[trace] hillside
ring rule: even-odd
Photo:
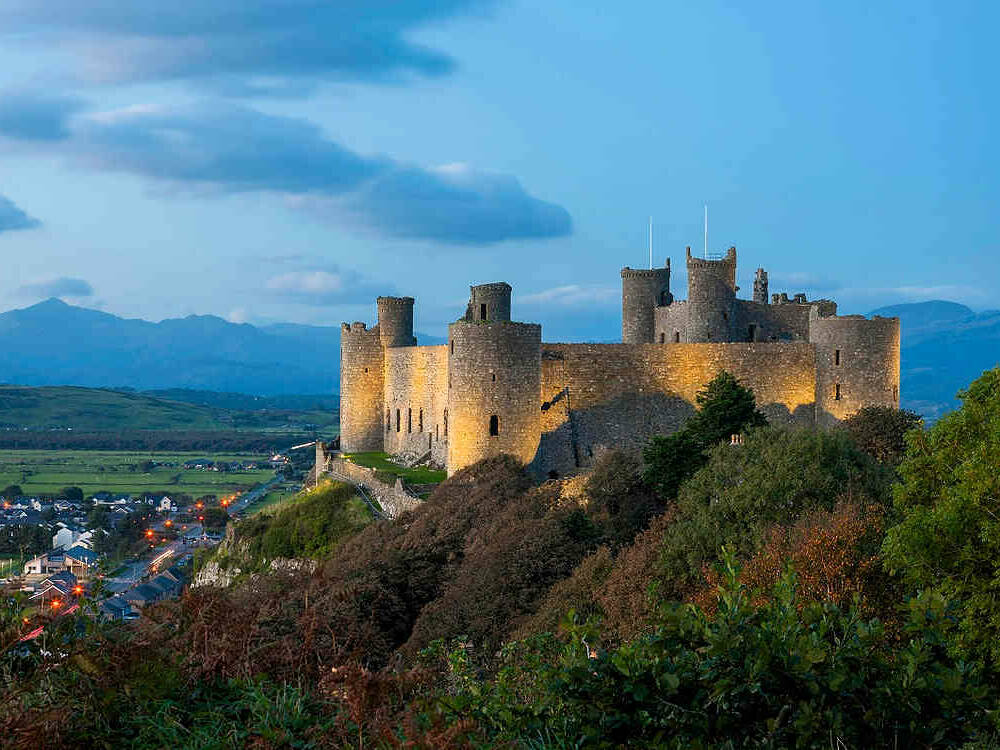
[[[19,386],[0,386],[0,428],[8,430],[70,430],[78,432],[122,432],[143,430],[180,431],[284,430],[294,432],[335,426],[337,422],[336,410],[332,408],[323,409],[320,398],[300,397],[303,405],[314,407],[301,410],[269,408],[269,403],[281,403],[282,399],[266,400],[255,409],[235,409],[157,397],[149,394],[68,386],[23,387]],[[231,393],[228,402],[248,406],[253,403],[250,396],[240,400]],[[217,394],[204,394],[204,401],[212,401]],[[196,398],[195,394],[187,392],[188,399]]]

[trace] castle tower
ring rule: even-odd
[[[469,321],[511,321],[511,286],[504,282],[470,286],[470,300],[465,319]]]
[[[719,260],[711,260],[692,257],[690,247],[685,250],[688,276],[688,319],[687,342],[726,342],[731,340],[731,322],[736,291],[736,247],[729,247],[725,257]]]
[[[541,420],[541,325],[509,321],[509,285],[491,284],[473,288],[468,309],[476,318],[459,320],[449,326],[448,359],[448,404],[449,424],[447,465],[450,474],[489,456],[509,454],[528,464],[534,457],[540,440]],[[481,305],[486,305],[486,321],[480,320]],[[490,319],[492,309],[498,317],[506,312],[506,319]]]
[[[755,275],[753,290],[753,302],[760,304],[768,304],[768,273],[762,268],[758,268]]]
[[[378,326],[369,330],[362,321],[351,324],[343,323],[341,331],[340,411],[341,449],[346,453],[383,450],[382,416],[384,397],[384,349],[380,339]]]
[[[654,314],[655,308],[669,305],[673,300],[670,290],[670,262],[668,258],[664,267],[657,269],[633,269],[626,267],[621,270],[622,288],[622,342],[630,344],[654,342]]]
[[[413,334],[413,317],[414,297],[383,297],[379,296],[377,300],[379,336],[384,347],[404,347],[416,345],[416,340]]]
[[[885,318],[877,316],[869,321],[860,315],[840,316],[821,316],[817,307],[810,309],[809,326],[809,339],[816,347],[816,424],[831,425],[866,406],[877,405],[899,408],[900,388],[900,318]]]

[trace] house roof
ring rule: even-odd
[[[83,563],[90,567],[96,565],[99,560],[99,555],[91,550],[85,547],[77,545],[66,551],[65,555],[68,557]]]

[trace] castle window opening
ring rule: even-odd
[[[418,419],[418,432],[423,433],[423,411],[424,410],[420,409]]]
[[[748,342],[754,342],[756,337],[756,324],[750,324],[748,328]]]
[[[665,333],[661,333],[660,336],[660,342],[661,344],[665,343]]]
[[[453,354],[454,354],[454,350],[455,346],[454,347],[454,342],[453,339],[450,343],[450,353]]]
[[[437,424],[435,424],[435,441],[439,441],[440,439],[440,426]]]
[[[401,421],[401,417],[400,410],[396,408],[396,432],[399,433],[400,431]]]
[[[835,385],[835,397],[834,395],[835,400],[841,400],[841,386],[839,383]]]
[[[675,331],[674,336],[674,342],[676,343],[680,343],[680,333],[679,331]]]
[[[491,378],[492,382],[496,382],[496,375],[495,373],[491,373]]]
[[[443,424],[444,428],[443,430],[445,439],[448,437],[448,411],[446,408],[443,413]]]
[[[487,317],[487,305],[483,302],[480,306],[480,320],[486,321]]]
[[[385,421],[386,433],[388,434],[391,430],[391,413],[389,409],[386,409]]]
[[[893,386],[893,400],[894,402],[898,402],[899,398],[899,390],[898,386]]]
[[[489,436],[499,436],[499,420],[498,415],[491,415],[489,422]]]
[[[412,408],[408,409],[408,433],[412,433]]]
[[[367,373],[369,372],[369,368],[365,367],[367,368],[364,368],[364,372]]]
[[[841,350],[837,349],[838,350],[835,350],[834,362],[835,366],[839,366],[841,363]]]

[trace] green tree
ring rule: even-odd
[[[910,430],[922,428],[923,418],[914,412],[886,406],[867,406],[843,421],[842,427],[860,448],[881,463],[897,466],[903,458],[906,448],[905,436]]]
[[[84,498],[83,490],[79,487],[75,486],[66,486],[60,492],[60,497],[70,501],[82,502]]]
[[[6,487],[0,492],[0,496],[9,499],[13,499],[24,496],[23,488],[18,484],[13,484]]]
[[[713,446],[747,430],[766,425],[766,417],[757,410],[753,391],[741,385],[733,375],[723,370],[696,395],[698,411],[688,419],[681,430],[671,435],[654,437],[643,451],[646,467],[642,478],[663,499],[672,499],[682,483],[699,469],[707,461],[707,451]]]
[[[997,564],[997,550],[1000,545],[1000,472],[997,465],[1000,454],[1000,368],[987,371],[959,395],[963,406],[942,419],[929,430],[909,432],[907,453],[899,468],[901,481],[894,489],[894,504],[903,517],[900,523],[889,530],[883,549],[887,564],[913,587],[933,586],[963,604],[962,645],[971,652],[985,655],[1000,666],[1000,568]]]

